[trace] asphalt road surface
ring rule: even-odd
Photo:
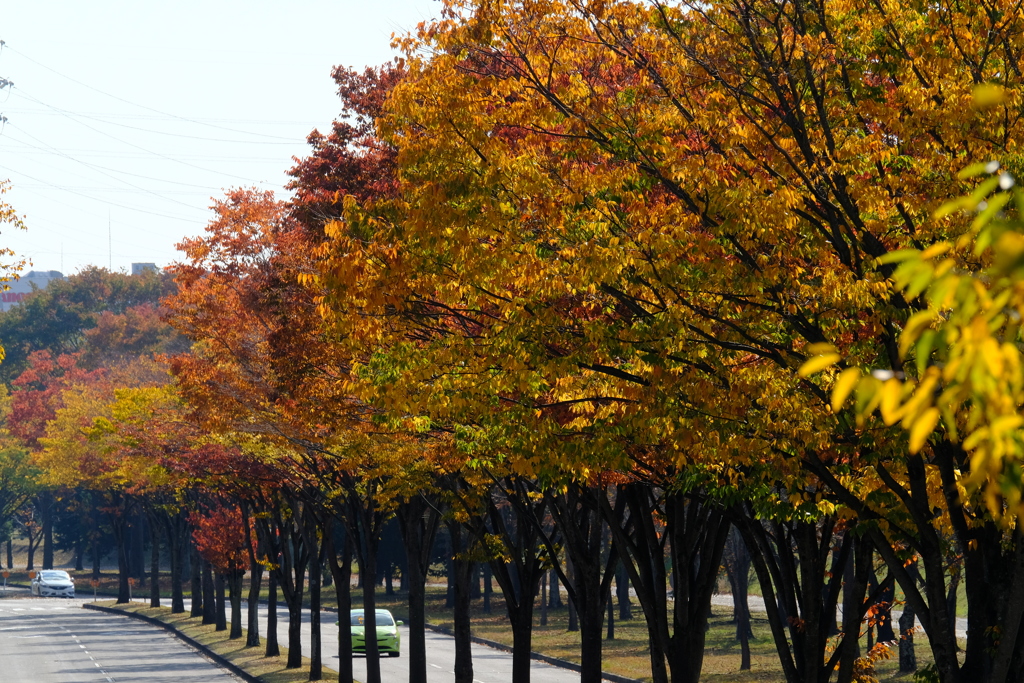
[[[125,683],[132,680],[150,683],[238,683],[239,679],[214,664],[162,629],[131,618],[80,609],[84,599],[36,598],[23,591],[0,599],[0,679],[6,683]]]
[[[83,594],[74,600],[32,597],[26,589],[11,589],[0,601],[0,680],[4,683],[92,683],[138,681],[149,683],[203,682],[216,683],[238,683],[238,679],[218,667],[163,630],[140,621],[99,612],[83,610],[80,604],[92,601]],[[439,633],[427,631],[428,683],[454,683],[454,638]],[[473,644],[474,683],[505,683],[511,679],[511,655],[506,652]],[[408,627],[400,627],[402,656],[381,658],[382,680],[388,683],[408,681]],[[321,613],[324,667],[337,670],[337,613]],[[532,683],[580,683],[579,673],[533,661],[531,676]],[[303,612],[302,636],[304,657],[310,654],[311,638],[309,610]],[[278,611],[280,645],[287,648],[287,611],[283,603]],[[357,681],[366,681],[365,657],[355,656],[353,663],[354,676]],[[261,636],[266,637],[266,605],[259,606]]]
[[[454,683],[454,663],[455,655],[454,638],[427,630],[426,643],[429,683]],[[512,658],[509,652],[473,644],[474,683],[506,683],[512,679]],[[381,657],[381,680],[387,683],[401,683],[408,680],[407,646],[409,629],[404,626],[398,628],[401,636],[401,657]],[[323,611],[321,615],[322,651],[324,666],[337,671],[337,613]],[[580,683],[579,673],[535,661],[531,663],[531,683]],[[287,647],[287,610],[282,603],[278,610],[278,637],[281,647]],[[311,644],[310,612],[304,610],[302,627],[303,655],[309,656]],[[366,658],[357,655],[353,660],[353,676],[358,681],[366,681]],[[266,604],[259,607],[261,637],[266,635]],[[246,618],[245,603],[243,603],[243,626]]]

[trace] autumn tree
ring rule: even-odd
[[[906,249],[885,259],[898,265],[891,277],[904,298],[922,308],[906,322],[899,340],[900,369],[848,367],[838,372],[829,369],[833,407],[838,411],[849,402],[858,424],[899,424],[908,434],[906,457],[925,477],[930,469],[941,486],[938,496],[911,481],[902,491],[906,506],[920,518],[939,495],[947,510],[937,532],[903,542],[919,554],[928,572],[937,573],[947,555],[962,556],[968,599],[968,628],[977,643],[986,637],[976,631],[979,623],[1002,624],[1000,638],[968,664],[981,660],[997,680],[1006,680],[1021,660],[1019,560],[1022,540],[1014,522],[1020,515],[1019,430],[1021,402],[1018,339],[1021,304],[1018,294],[1022,198],[1013,175],[993,161],[968,167],[961,175],[983,177],[973,195],[951,201],[936,212],[936,221],[957,210],[975,214],[969,229],[956,239],[938,241],[924,249]],[[955,592],[956,583],[926,581],[925,595],[908,595],[913,611],[927,600],[932,619],[954,618],[941,606],[940,591]],[[824,348],[805,365],[805,371],[832,365],[841,358],[835,349]],[[848,504],[866,518],[879,515],[870,501],[858,501],[846,487]],[[975,97],[985,107],[991,95],[980,88]],[[916,578],[913,564],[906,572]]]
[[[248,538],[243,525],[244,521],[240,508],[214,504],[205,510],[193,513],[190,517],[197,549],[213,566],[218,573],[227,577],[230,582],[231,622],[230,638],[240,638],[242,634],[241,611],[242,578],[249,563],[248,556]]]
[[[855,510],[927,627],[938,669],[946,682],[977,678],[992,662],[984,630],[998,623],[993,613],[972,619],[965,662],[957,662],[953,626],[937,609],[946,586],[939,565],[925,572],[933,584],[922,594],[903,568],[914,551],[938,559],[944,517],[918,513],[937,508],[953,520],[967,508],[934,484],[941,469],[954,487],[962,455],[946,450],[934,463],[907,456],[898,431],[883,425],[868,430],[832,411],[827,390],[796,373],[818,342],[830,342],[865,366],[901,371],[897,333],[920,305],[895,290],[885,255],[964,232],[963,219],[929,220],[932,210],[965,189],[956,174],[966,158],[1015,156],[1019,126],[1019,73],[1013,65],[1022,34],[1020,8],[1004,2],[994,11],[943,5],[882,7],[730,1],[710,3],[448,2],[442,18],[408,39],[408,75],[395,87],[378,130],[398,150],[400,190],[395,202],[351,202],[344,220],[329,225],[323,272],[332,316],[342,333],[381,344],[384,351],[364,366],[379,406],[461,426],[467,441],[495,444],[535,472],[552,453],[565,457],[568,472],[631,466],[623,453],[631,442],[662,449],[679,464],[704,463],[730,484],[742,481],[825,517]],[[1005,563],[1001,532],[993,532],[976,556],[972,584]],[[833,674],[821,640],[792,680],[822,680]],[[985,111],[971,106],[974,86],[998,81],[1008,96]],[[978,592],[971,600],[977,610],[993,602]],[[961,545],[978,531],[960,524]],[[694,669],[686,667],[672,677],[691,681]],[[815,611],[796,618],[835,618]],[[879,500],[870,510],[852,500]]]
[[[270,458],[280,476],[281,496],[267,512],[268,525],[260,536],[275,559],[276,578],[290,606],[291,657],[299,657],[298,627],[307,562],[320,562],[321,542],[334,517],[345,524],[352,538],[359,538],[360,566],[373,568],[380,529],[393,511],[394,497],[384,490],[390,474],[401,470],[400,456],[407,462],[417,457],[404,441],[374,428],[369,419],[373,411],[347,391],[351,358],[328,334],[316,307],[317,292],[306,285],[312,270],[310,258],[317,239],[286,213],[285,206],[266,193],[237,189],[217,204],[206,236],[182,243],[187,260],[174,267],[178,292],[166,300],[172,324],[194,342],[190,353],[177,356],[172,364],[198,424],[227,438],[263,444],[250,452]],[[315,629],[310,676],[320,677],[319,628]],[[372,621],[373,606],[372,584],[365,585],[364,604]],[[317,581],[310,583],[311,605],[319,600]],[[372,677],[377,658],[371,642],[368,654]]]
[[[145,304],[153,305],[170,290],[170,278],[163,274],[148,272],[138,275],[110,272],[105,269],[90,267],[64,279],[52,281],[46,289],[35,292],[18,305],[0,315],[0,340],[8,350],[7,360],[0,369],[0,376],[8,384],[26,368],[30,354],[46,349],[55,357],[80,351],[85,341],[85,331],[96,326],[100,314],[105,311],[115,315],[124,315],[128,309]]]

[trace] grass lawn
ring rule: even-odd
[[[751,671],[740,672],[740,646],[735,637],[735,626],[730,623],[731,608],[715,606],[707,639],[701,680],[710,683],[782,683],[784,679],[766,616],[755,612],[752,616],[755,639],[751,641]],[[647,629],[639,606],[633,606],[634,619],[627,621],[615,620],[615,640],[604,640],[603,670],[643,681],[651,681]],[[569,632],[567,608],[548,610],[548,626],[540,626],[540,609],[535,611],[532,650],[579,664],[579,632]],[[483,613],[481,599],[472,603],[472,635],[512,646],[512,636],[499,592],[492,597],[491,614]],[[445,587],[428,585],[426,607],[428,621],[432,624],[449,628],[453,626],[452,609],[444,607]],[[891,660],[878,662],[875,672],[880,682],[911,682],[912,675],[898,675],[898,663],[895,650]],[[408,613],[405,594],[377,595],[378,607],[390,609],[399,619],[406,620]],[[923,634],[917,635],[916,650],[919,669],[932,661]],[[353,588],[354,603],[361,599]]]

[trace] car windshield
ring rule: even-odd
[[[69,581],[70,577],[67,572],[61,571],[43,571],[40,575],[40,579],[48,581],[58,581],[60,580]]]
[[[394,625],[394,621],[390,615],[386,613],[377,613],[376,618],[377,626],[390,626]],[[364,614],[360,612],[351,614],[351,626],[364,626],[365,621]]]

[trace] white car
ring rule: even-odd
[[[60,597],[75,598],[75,593],[74,581],[66,571],[58,570],[42,570],[36,574],[31,583],[31,594],[43,597]]]

